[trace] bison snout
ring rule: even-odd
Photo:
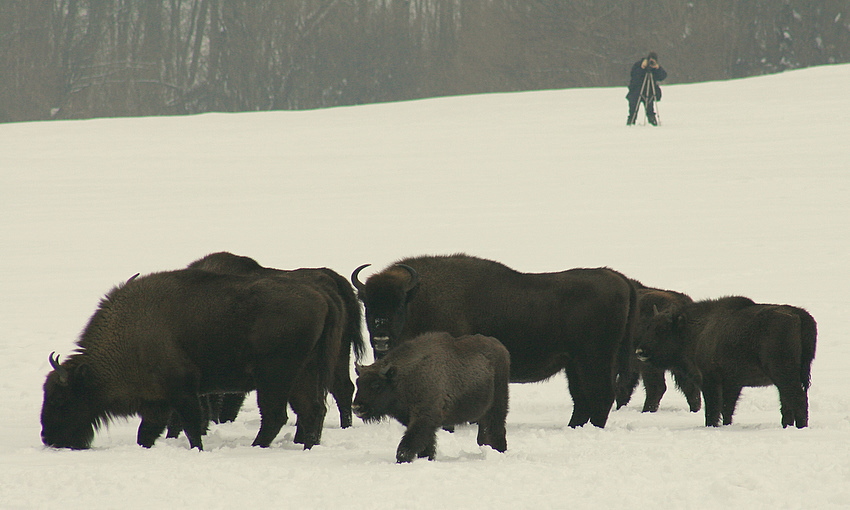
[[[352,406],[352,410],[355,415],[356,416],[361,419],[365,419],[365,416],[367,416],[368,412],[366,407],[360,404],[355,404]]]

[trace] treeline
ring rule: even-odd
[[[742,77],[822,64],[850,62],[850,2],[837,0],[505,0],[0,0],[0,122],[31,120],[315,108],[471,93],[577,87],[625,85],[629,64],[650,50],[656,50],[673,83]]]

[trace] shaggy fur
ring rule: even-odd
[[[137,443],[149,448],[162,433],[172,412],[178,415],[192,446],[202,450],[201,437],[207,426],[200,403],[200,395],[228,392],[245,392],[256,389],[262,420],[254,445],[268,447],[286,420],[286,407],[290,399],[302,401],[299,422],[304,421],[305,448],[319,441],[326,409],[324,399],[334,373],[344,322],[328,297],[311,286],[284,279],[250,276],[223,275],[191,269],[138,277],[111,291],[103,300],[79,339],[77,352],[60,364],[51,356],[52,371],[46,378],[41,418],[43,442],[48,446],[80,449],[89,447],[96,429],[114,417],[141,415]],[[317,384],[299,385],[302,373],[317,374],[308,378]]]
[[[390,415],[408,428],[397,449],[396,462],[410,462],[419,456],[434,460],[436,449],[436,432],[439,428],[467,422],[478,422],[478,444],[490,446],[500,452],[506,452],[505,421],[508,410],[508,390],[510,367],[510,358],[507,349],[496,339],[478,335],[456,338],[444,333],[429,333],[404,343],[371,366],[358,367],[357,392],[354,402],[354,409],[358,417],[367,422],[376,421]]]
[[[808,391],[816,346],[817,326],[811,315],[803,309],[787,305],[757,304],[746,297],[727,297],[722,299],[701,301],[685,306],[677,312],[659,314],[642,330],[636,333],[636,353],[642,359],[662,368],[674,368],[683,372],[701,387],[704,401],[706,426],[719,426],[721,418],[724,425],[732,423],[732,416],[743,387],[775,385],[779,392],[783,428],[793,424],[799,428],[808,426]]]
[[[333,381],[330,391],[336,402],[340,417],[340,424],[343,429],[352,425],[352,401],[355,389],[350,377],[351,355],[353,350],[355,363],[359,363],[367,348],[362,333],[362,315],[361,306],[350,283],[342,276],[328,268],[304,268],[292,270],[282,270],[264,267],[250,257],[236,255],[228,252],[212,253],[192,263],[187,267],[225,274],[274,276],[292,278],[299,282],[313,285],[328,296],[345,317],[344,328]],[[226,397],[225,403],[238,397],[234,395]],[[297,430],[295,441],[300,444],[301,438]],[[231,418],[231,413],[223,418]]]
[[[632,351],[631,332],[637,313],[635,288],[622,274],[607,268],[570,270],[554,273],[521,273],[497,262],[460,254],[448,256],[427,256],[405,259],[360,283],[357,276],[363,265],[351,276],[366,309],[366,321],[377,356],[381,355],[374,343],[379,339],[391,349],[420,334],[432,331],[444,331],[453,335],[480,334],[498,338],[511,353],[511,382],[534,382],[544,380],[565,369],[574,406],[569,425],[574,428],[588,422],[604,428],[615,397],[614,386],[615,374],[627,375]]]

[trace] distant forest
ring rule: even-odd
[[[0,0],[0,122],[31,120],[275,110],[308,109],[461,94],[580,87],[625,86],[630,63],[654,50],[669,73],[668,84],[744,77],[824,64],[850,62],[850,3],[846,0],[231,0]]]

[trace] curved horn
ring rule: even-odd
[[[410,273],[411,278],[406,288],[405,289],[405,293],[411,290],[417,286],[419,282],[419,275],[417,271],[413,268],[405,264],[396,264],[397,267],[400,267],[406,270]]]
[[[67,384],[69,374],[68,369],[60,365],[59,360],[59,356],[54,352],[50,353],[49,360],[50,364],[53,369],[57,372],[59,379],[60,383]]]
[[[656,316],[660,314],[660,312],[657,307],[657,305],[653,304],[653,316]]]
[[[351,281],[355,288],[359,291],[364,288],[364,284],[360,281],[358,277],[360,272],[365,268],[372,264],[365,264],[360,266],[354,270],[351,276]]]

